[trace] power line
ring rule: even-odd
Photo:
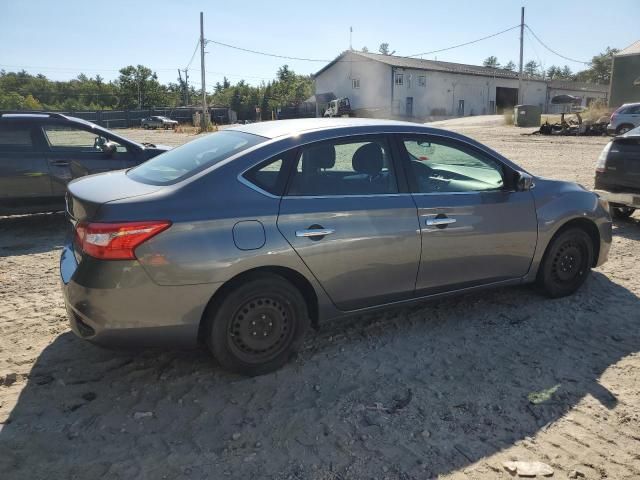
[[[259,55],[271,57],[284,59],[301,61],[318,62],[330,62],[334,60],[328,59],[310,58],[289,56],[271,53],[255,50],[250,49],[213,40],[206,40],[206,43],[211,43],[233,49]]]
[[[525,24],[525,26],[538,42],[546,49],[552,53],[568,61],[589,65],[592,63],[588,62],[571,58],[561,54],[547,46],[535,33],[529,26]]]
[[[410,55],[406,57],[415,57],[424,55],[428,55],[445,51],[476,43],[487,39],[492,38],[510,31],[520,27],[520,25],[516,25],[509,28],[481,38],[456,45],[436,50]]]
[[[184,70],[188,70],[193,61],[198,50],[198,48],[200,44],[200,40],[198,39],[191,58]]]

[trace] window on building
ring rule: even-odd
[[[360,79],[358,78],[353,78],[352,81],[352,88],[355,89],[359,89],[360,87]]]
[[[422,75],[421,75],[419,76],[418,77],[418,86],[421,87],[426,87],[426,76]]]
[[[406,83],[407,87],[407,88],[411,88],[412,75],[407,75]]]
[[[400,86],[404,85],[404,75],[399,73],[396,73],[395,76],[395,85]]]

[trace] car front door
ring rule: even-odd
[[[42,207],[46,209],[46,204],[52,201],[52,191],[46,157],[40,136],[39,127],[30,121],[10,121],[0,119],[0,208],[18,212],[22,211],[27,212],[37,207]]]
[[[286,192],[281,201],[277,227],[308,267],[337,307],[345,311],[410,298],[413,293],[420,255],[420,236],[415,204],[408,193],[398,188],[398,169],[385,136],[367,136],[340,139],[307,145],[297,152],[296,165],[290,176]]]
[[[498,159],[464,142],[437,136],[399,136],[399,149],[403,151],[407,176],[418,210],[422,240],[421,263],[416,285],[416,295],[420,296],[523,277],[528,272],[537,243],[537,220],[533,197],[530,191],[515,191],[513,187],[515,171]]]
[[[81,176],[126,168],[124,158],[127,154],[127,147],[118,145],[115,153],[110,154],[104,152],[102,146],[107,139],[99,133],[72,125],[64,125],[52,123],[44,125],[42,129],[49,149],[47,156],[51,175],[53,192],[57,195],[64,195],[67,183],[74,178]]]

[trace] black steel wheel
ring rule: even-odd
[[[272,294],[268,296],[260,295],[248,300],[238,308],[234,315],[228,320],[227,337],[227,346],[237,357],[248,363],[264,363],[278,356],[288,344],[294,332],[290,325],[294,314],[288,300]]]
[[[558,233],[548,246],[538,273],[537,283],[548,296],[555,298],[573,294],[584,282],[590,273],[593,262],[594,248],[590,236],[583,230],[579,228],[568,228]]]
[[[208,310],[207,317],[209,324],[207,339],[210,350],[223,367],[235,372],[247,375],[260,375],[280,368],[299,347],[310,322],[309,321],[306,302],[298,289],[285,279],[277,275],[267,274],[253,275],[239,283],[218,302],[214,302]]]

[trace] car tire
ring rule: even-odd
[[[635,208],[626,206],[611,206],[610,209],[611,216],[616,219],[622,220],[627,219],[635,212]]]
[[[147,124],[143,124],[142,127],[143,129],[147,130],[149,129],[149,125]]]
[[[221,366],[230,371],[249,376],[255,376],[269,373],[283,366],[298,349],[310,324],[306,302],[300,291],[284,278],[277,275],[261,274],[250,277],[227,293],[220,302],[214,302],[206,314],[207,328],[206,339],[208,347]]]
[[[634,128],[634,126],[629,124],[624,124],[617,127],[616,132],[617,135],[621,135],[626,133]]]
[[[542,292],[552,298],[559,298],[572,294],[579,289],[589,275],[593,264],[594,248],[591,237],[581,228],[570,227],[557,233],[548,246],[539,269],[536,282]]]

